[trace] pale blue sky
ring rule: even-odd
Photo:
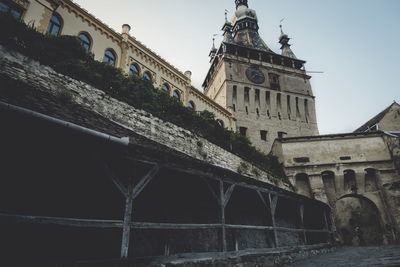
[[[256,10],[258,16],[261,36],[273,51],[280,52],[278,43],[280,19],[284,18],[284,30],[291,38],[292,48],[297,57],[307,61],[306,69],[312,71],[324,71],[324,74],[313,74],[312,85],[316,99],[317,117],[321,134],[349,132],[354,130],[396,100],[400,103],[400,50],[397,46],[400,42],[400,0],[249,0],[249,7]],[[230,10],[229,19],[235,10],[234,0],[115,0],[111,1],[87,0],[76,0],[76,2],[107,24],[119,32],[122,24],[126,23],[132,26],[131,34],[136,38],[182,71],[191,70],[193,84],[200,89],[209,65],[208,54],[212,44],[212,34],[221,34],[220,30],[224,20],[224,9]],[[217,44],[221,42],[222,37],[217,37]]]

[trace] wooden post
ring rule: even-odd
[[[260,191],[256,191],[260,198],[267,211],[267,215],[271,216],[271,211],[270,206],[267,202],[264,195]],[[271,240],[269,233],[269,230],[266,230],[267,238],[270,245],[271,243],[271,246],[274,246],[275,244],[275,242]]]
[[[221,226],[222,225],[221,229],[222,231],[221,239],[222,245],[222,251],[225,252],[227,251],[226,236],[225,217],[225,201],[224,184],[222,180],[219,181],[220,200],[219,202],[220,206]]]
[[[275,247],[279,247],[279,244],[277,232],[276,228],[275,213],[277,205],[278,197],[279,196],[275,195],[272,197],[271,198],[271,194],[268,194],[270,206],[270,208],[272,220],[275,242]]]
[[[158,172],[160,168],[156,165],[143,177],[140,180],[135,187],[133,178],[131,178],[129,182],[129,186],[127,194],[125,208],[125,212],[123,226],[122,242],[121,247],[121,258],[124,259],[128,258],[129,253],[130,231],[131,231],[132,215],[133,201],[144,189],[147,185]]]
[[[307,243],[307,238],[306,233],[304,227],[304,204],[301,204],[300,207],[300,212],[301,226],[303,229],[304,244],[307,245],[308,241]]]
[[[129,194],[127,198],[126,197],[125,212],[123,226],[122,244],[121,247],[121,258],[125,260],[128,256],[129,245],[130,239],[130,233],[131,229],[130,224],[132,220],[132,213],[133,199],[132,194]]]

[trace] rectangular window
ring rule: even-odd
[[[270,92],[268,91],[266,91],[266,105],[268,109],[270,106]]]
[[[260,101],[260,90],[259,89],[255,89],[255,103],[259,105]]]
[[[291,108],[290,101],[291,103],[290,95],[287,95],[287,111],[289,119],[290,119],[291,115]]]
[[[245,86],[244,93],[244,100],[245,102],[249,102],[249,100],[250,88],[246,87]]]
[[[260,136],[261,140],[266,141],[267,141],[267,133],[269,132],[262,130],[260,132]]]
[[[300,98],[296,97],[296,116],[297,118],[301,117],[300,111],[299,108],[299,99]]]
[[[233,86],[233,91],[232,95],[234,100],[236,100],[237,96],[237,86]]]
[[[239,131],[242,136],[247,136],[247,128],[245,127],[241,127],[240,126]]]
[[[308,101],[306,98],[304,101],[305,115],[307,124],[308,122],[309,114],[308,105]]]
[[[295,161],[293,162],[300,163],[305,163],[310,162],[310,159],[307,157],[299,157],[301,158],[296,158],[292,159]]]
[[[279,90],[280,88],[279,76],[278,75],[273,73],[269,73],[269,80],[271,88],[271,89],[275,90]]]
[[[281,95],[279,92],[277,95],[277,108],[280,109],[281,109]]]
[[[282,131],[278,132],[278,137],[279,139],[283,138],[288,134],[285,132],[280,132]]]

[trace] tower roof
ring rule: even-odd
[[[280,37],[279,38],[279,42],[282,46],[281,47],[282,53],[280,53],[284,56],[292,58],[297,59],[297,58],[291,49],[291,45],[289,43],[290,37],[289,39],[288,35],[283,32],[282,25],[280,25],[281,33]]]
[[[265,51],[272,52],[270,48],[266,44],[259,35],[258,30],[258,19],[255,10],[248,8],[248,0],[235,0],[236,8],[235,14],[232,19],[233,35],[232,40],[229,42],[231,43],[250,48]]]

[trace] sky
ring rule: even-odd
[[[256,10],[259,22],[259,33],[268,46],[275,52],[280,53],[280,45],[278,44],[280,20],[284,18],[283,29],[291,37],[292,49],[298,58],[307,61],[306,66],[307,71],[320,71],[324,73],[312,73],[311,83],[316,99],[317,118],[320,134],[327,134],[351,132],[396,101],[400,104],[400,49],[396,47],[400,42],[400,0],[249,0],[249,7]],[[212,43],[213,34],[219,34],[215,37],[217,47],[222,39],[221,28],[224,22],[224,13],[227,8],[229,20],[233,15],[235,10],[234,0],[148,0],[144,1],[134,0],[74,0],[80,5],[116,31],[121,33],[121,25],[126,23],[132,27],[131,35],[183,72],[187,70],[192,71],[192,84],[201,90],[201,86],[210,65],[208,56]]]

